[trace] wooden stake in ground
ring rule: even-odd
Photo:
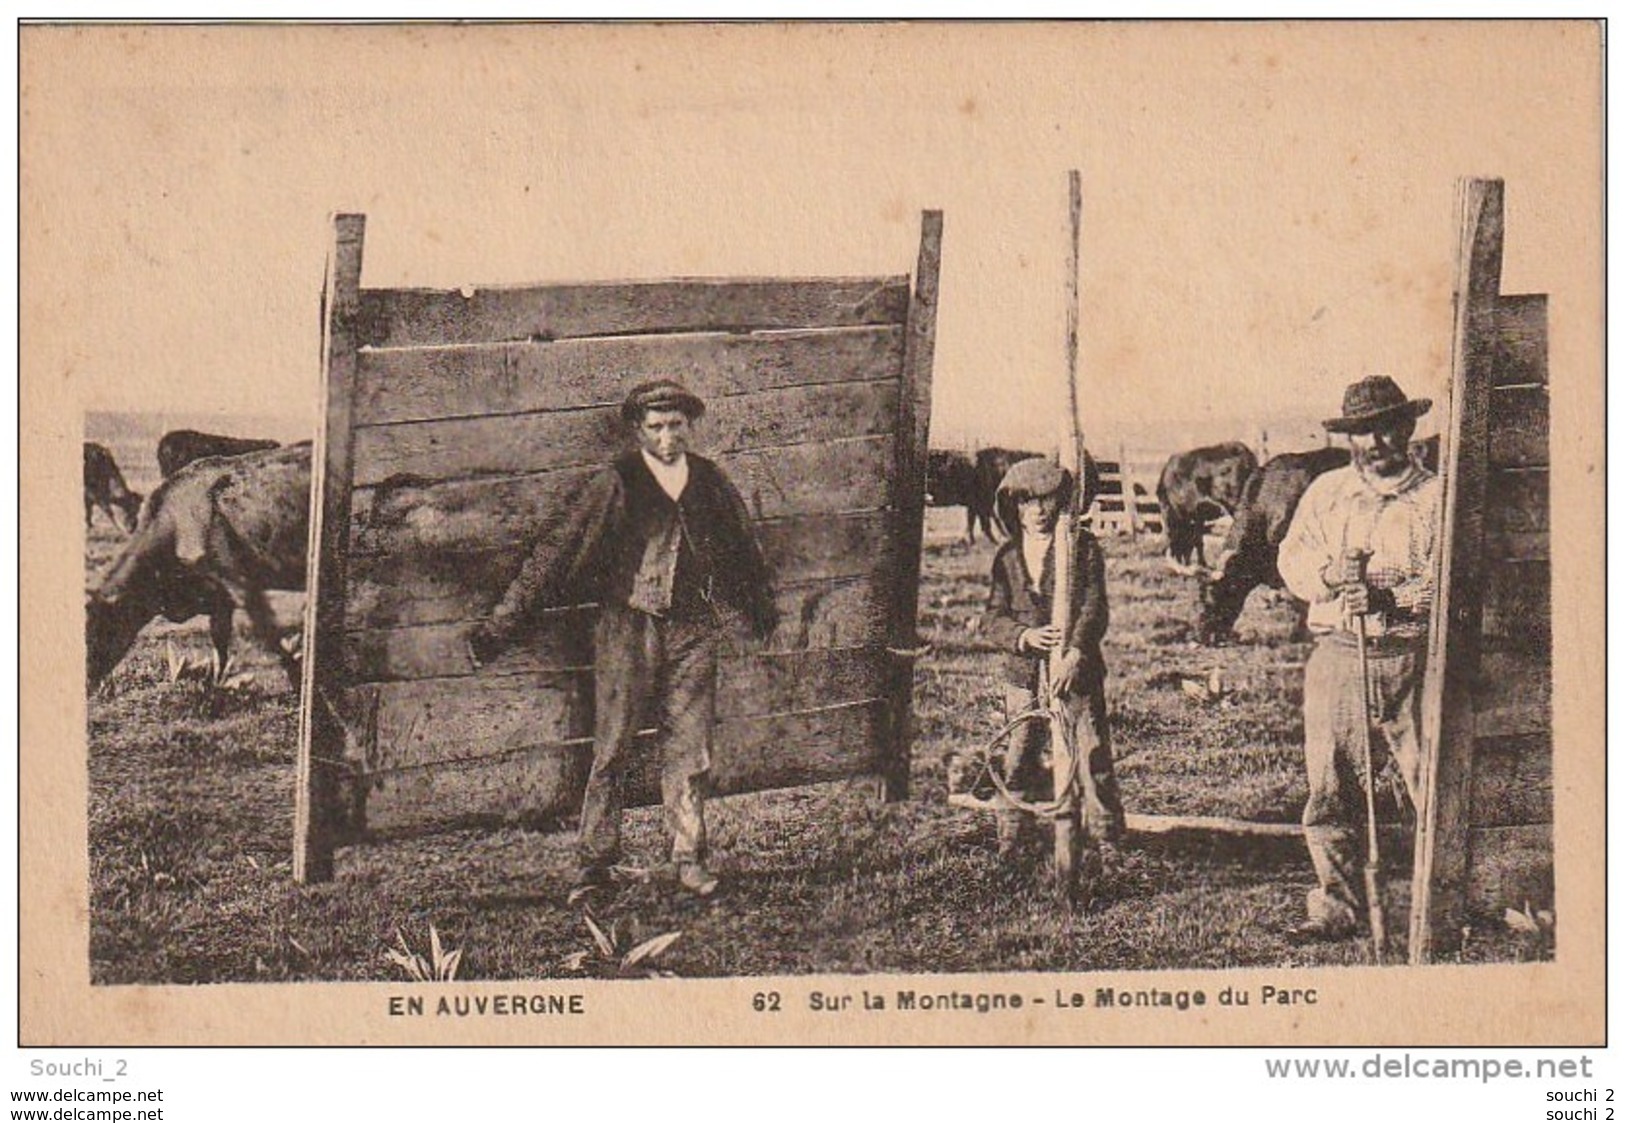
[[[1069,173],[1070,201],[1070,232],[1067,286],[1066,352],[1068,401],[1065,429],[1060,442],[1060,465],[1071,473],[1074,485],[1070,500],[1061,511],[1054,535],[1054,588],[1051,620],[1065,637],[1069,633],[1074,606],[1072,600],[1073,538],[1076,530],[1082,486],[1082,436],[1079,422],[1077,381],[1079,322],[1078,302],[1079,252],[1081,221],[1081,177],[1076,169]],[[1082,836],[1079,794],[1093,784],[1087,761],[1073,761],[1074,746],[1058,735],[1052,737],[1051,751],[1055,794],[1059,806],[1055,819],[1055,868],[1057,897],[1069,904],[1077,895]],[[1049,653],[1047,681],[1053,684],[1057,679],[1066,648],[1064,641]],[[1066,723],[1058,721],[1051,723],[1057,734]],[[1058,707],[1059,700],[1052,696],[1046,702]]]

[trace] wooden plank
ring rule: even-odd
[[[476,417],[361,428],[356,436],[355,481],[358,486],[377,484],[399,474],[423,482],[483,475],[534,472],[608,462],[625,447],[625,430],[617,406],[516,415]],[[751,449],[892,433],[899,392],[895,381],[849,383],[770,390],[715,400],[697,427],[697,450],[716,455]]]
[[[568,509],[577,490],[600,468],[583,467],[529,475],[478,478],[437,483],[415,483],[402,476],[387,484],[356,489],[352,505],[352,550],[370,554],[416,549],[427,543],[435,548],[518,547],[534,541],[552,517]],[[893,441],[890,435],[728,454],[719,460],[757,519],[852,513],[882,509],[892,502],[892,482],[889,470]]]
[[[346,664],[355,681],[384,682],[447,677],[474,674],[466,638],[470,623],[461,621],[433,625],[355,630],[346,639]],[[589,608],[545,611],[542,620],[527,636],[492,664],[493,673],[553,672],[592,666],[592,633],[597,610]]]
[[[718,458],[744,499],[754,519],[843,514],[891,507],[898,493],[892,468],[896,438],[889,435],[730,453]]]
[[[1496,315],[1503,247],[1504,185],[1500,180],[1466,179],[1458,183],[1459,241],[1457,250],[1451,388],[1441,458],[1445,531],[1436,562],[1436,597],[1423,690],[1419,801],[1409,946],[1411,963],[1427,963],[1437,947],[1448,947],[1459,935],[1466,893],[1473,737],[1476,720],[1472,696],[1478,673],[1480,614],[1478,568],[1483,546],[1483,509],[1488,466],[1489,388],[1493,376]]]
[[[883,689],[886,655],[876,647],[795,651],[740,655],[722,660],[719,670],[717,713],[719,721],[803,711],[877,698]]]
[[[424,543],[413,550],[407,536],[415,531],[410,526],[377,533],[368,541],[369,551],[355,550],[351,559],[351,583],[346,603],[352,630],[397,627],[471,619],[485,614],[517,575],[527,554],[516,546],[490,548],[463,540]],[[885,539],[887,512],[861,512],[848,515],[797,518],[757,523],[757,536],[778,585],[788,586],[877,575],[885,570],[892,551]]]
[[[1551,583],[1550,562],[1542,560],[1494,561],[1486,563],[1481,587],[1483,599],[1482,628],[1485,646],[1496,650],[1544,654],[1548,662],[1551,643]]]
[[[1549,730],[1543,733],[1510,737],[1479,737],[1476,742],[1471,800],[1471,823],[1474,828],[1553,823],[1552,744]]]
[[[632,385],[657,378],[675,377],[708,402],[727,396],[791,386],[898,378],[903,356],[903,328],[887,326],[735,334],[647,335],[502,344],[371,350],[359,354],[356,424],[369,424],[618,405]]]
[[[1547,297],[1543,294],[1503,296],[1497,301],[1497,331],[1494,360],[1494,380],[1496,385],[1547,384],[1549,379]]]
[[[1491,464],[1496,468],[1545,466],[1550,464],[1548,392],[1544,386],[1497,387],[1490,394],[1489,455]]]
[[[1482,655],[1480,673],[1474,693],[1476,739],[1544,734],[1549,736],[1552,728],[1552,693],[1550,655],[1539,652],[1486,650]]]
[[[579,671],[445,679],[380,685],[376,742],[365,763],[369,773],[436,763],[508,754],[527,748],[591,736],[593,708],[591,672]]]
[[[325,404],[313,450],[310,545],[295,788],[292,876],[300,884],[332,880],[333,850],[342,827],[336,769],[345,754],[344,726],[332,702],[347,687],[341,645],[344,628],[347,540],[353,445],[352,413],[357,323],[365,225],[364,215],[336,215],[323,299],[323,377]]]
[[[384,773],[372,777],[366,808],[367,828],[376,834],[417,831],[487,820],[543,820],[577,812],[591,756],[590,742],[538,747],[503,757],[492,757]],[[851,777],[876,768],[880,703],[871,702],[794,714],[719,722],[713,746],[712,787],[720,795],[777,788]],[[658,752],[635,752],[624,790],[629,806],[658,802]],[[651,749],[653,738],[645,734],[639,741]]]
[[[389,683],[376,687],[376,742],[364,761],[367,773],[500,756],[593,736],[593,677],[589,670],[560,672],[482,673],[477,679],[447,678],[408,683]],[[884,655],[874,648],[738,655],[724,659],[718,669],[717,718],[719,722],[800,712],[876,699],[883,685]]]
[[[1537,909],[1550,907],[1554,899],[1553,866],[1553,833],[1551,824],[1474,828],[1466,838],[1471,854],[1470,878],[1466,890],[1466,908],[1499,922],[1506,908],[1522,909],[1527,905]]]
[[[783,652],[864,647],[878,648],[886,642],[889,620],[888,585],[879,577],[827,581],[775,589],[781,621],[760,651]],[[468,622],[450,621],[429,625],[359,630],[348,637],[346,655],[349,671],[356,681],[382,682],[466,675],[473,673],[465,642]],[[491,665],[490,673],[502,674],[589,668],[592,661],[592,631],[595,609],[547,611],[540,626]]]
[[[891,594],[890,649],[893,660],[887,691],[889,701],[883,738],[882,797],[889,802],[908,798],[913,717],[914,652],[920,648],[917,632],[920,559],[923,548],[926,469],[928,458],[932,374],[939,289],[943,218],[941,210],[923,211],[913,297],[909,307],[901,391],[897,404],[896,478],[898,482],[891,540],[896,548]]]
[[[1548,560],[1550,555],[1549,472],[1544,468],[1522,470],[1501,469],[1490,472],[1486,493],[1485,526],[1485,549],[1487,557],[1503,560]]]
[[[791,280],[684,279],[455,290],[364,290],[361,294],[361,344],[378,347],[560,339],[591,336],[710,331],[736,332],[903,323],[908,307],[908,279],[900,277]]]

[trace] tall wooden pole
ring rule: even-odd
[[[1485,490],[1488,476],[1490,391],[1494,376],[1496,312],[1502,266],[1504,223],[1504,182],[1498,179],[1464,179],[1458,183],[1459,246],[1457,250],[1451,385],[1446,426],[1440,448],[1443,529],[1435,562],[1435,599],[1430,622],[1429,655],[1422,688],[1419,775],[1409,954],[1412,964],[1428,963],[1436,952],[1456,946],[1465,910],[1473,762],[1481,632]]]
[[[944,214],[939,210],[922,211],[920,245],[907,327],[898,415],[897,458],[898,502],[896,506],[898,554],[891,599],[888,692],[889,736],[881,772],[883,799],[898,802],[908,798],[914,664],[920,645],[917,632],[920,561],[923,543],[925,477],[928,456],[932,374]]]
[[[337,769],[342,763],[345,736],[333,703],[344,687],[343,661],[344,583],[351,496],[352,419],[365,216],[341,213],[333,218],[334,242],[328,264],[323,302],[323,383],[325,406],[313,453],[310,533],[303,640],[301,708],[296,765],[293,878],[302,884],[332,880],[335,841],[341,830]]]
[[[1061,466],[1071,473],[1074,484],[1070,500],[1061,511],[1054,534],[1054,585],[1051,622],[1059,627],[1063,640],[1049,653],[1048,679],[1051,684],[1058,680],[1074,609],[1072,593],[1073,546],[1082,484],[1077,384],[1079,341],[1079,254],[1081,227],[1081,175],[1076,169],[1069,173],[1069,209],[1070,223],[1066,299],[1066,362],[1068,402],[1059,444]],[[1056,737],[1051,747],[1055,794],[1065,802],[1055,818],[1055,865],[1057,894],[1064,902],[1070,902],[1075,895],[1082,827],[1076,788],[1070,783],[1076,766],[1081,774],[1087,772],[1087,762],[1073,763],[1071,747]]]

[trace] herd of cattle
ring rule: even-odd
[[[86,526],[97,509],[128,538],[86,597],[87,690],[94,690],[122,660],[143,628],[158,616],[179,623],[203,614],[209,617],[215,677],[225,677],[236,611],[247,615],[256,637],[278,656],[291,681],[298,686],[297,659],[277,640],[277,623],[265,594],[272,591],[304,591],[312,456],[310,442],[288,445],[181,430],[164,435],[156,451],[163,482],[144,500],[129,488],[110,452],[102,444],[84,443]],[[1178,453],[1166,462],[1156,486],[1171,568],[1196,580],[1198,589],[1197,640],[1207,645],[1226,641],[1251,591],[1263,585],[1281,587],[1275,556],[1300,498],[1314,477],[1349,462],[1347,449],[1331,448],[1277,455],[1262,465],[1244,444],[1225,443]],[[1013,525],[1013,512],[998,510],[998,483],[1013,464],[1041,453],[987,447],[972,455],[936,449],[929,453],[925,500],[930,506],[966,508],[966,539],[973,541],[977,527],[990,542]],[[1215,565],[1207,565],[1202,540],[1217,519],[1232,519]],[[1084,504],[1099,491],[1099,467],[1085,456]],[[1415,458],[1433,468],[1437,461],[1437,437],[1414,447]]]

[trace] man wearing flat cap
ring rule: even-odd
[[[692,425],[704,412],[704,403],[679,383],[665,378],[636,386],[620,411],[636,445],[590,478],[557,530],[543,536],[487,620],[469,638],[476,666],[510,644],[539,608],[594,599],[602,606],[595,633],[595,751],[582,807],[575,881],[581,885],[603,885],[620,856],[621,786],[638,731],[654,723],[660,728],[662,798],[676,877],[684,888],[703,897],[715,892],[718,882],[706,866],[705,789],[713,733],[719,639],[730,614],[741,614],[764,640],[777,624],[770,576],[739,493],[716,463],[688,451]]]
[[[1072,618],[1064,625],[1051,620],[1055,588],[1055,536],[1060,512],[1070,499],[1074,485],[1072,474],[1048,459],[1036,458],[1015,463],[1001,482],[997,496],[999,517],[1012,536],[995,554],[982,630],[987,639],[1001,650],[1000,667],[1007,718],[1026,712],[1038,697],[1050,652],[1058,648],[1064,653],[1055,681],[1047,685],[1058,699],[1078,755],[1092,774],[1095,798],[1082,808],[1085,836],[1094,841],[1118,841],[1124,831],[1124,813],[1114,772],[1104,687],[1106,668],[1101,646],[1109,620],[1103,552],[1090,531],[1076,527],[1071,558]],[[1047,782],[1041,758],[1045,734],[1039,723],[1026,722],[1014,729],[1002,762],[995,762],[1013,795],[1026,799],[1043,798]],[[997,820],[1000,854],[1017,857],[1020,831],[1027,818],[1019,811],[1001,810]],[[1086,465],[1085,490],[1079,508],[1087,508],[1095,478],[1092,461]]]
[[[1306,920],[1287,933],[1294,940],[1338,940],[1357,933],[1366,903],[1361,873],[1366,815],[1362,728],[1369,712],[1372,753],[1384,750],[1395,762],[1414,801],[1419,761],[1418,726],[1420,691],[1434,591],[1434,562],[1440,531],[1440,480],[1413,461],[1409,450],[1417,419],[1431,407],[1429,399],[1410,399],[1390,377],[1373,375],[1347,387],[1341,416],[1323,422],[1328,432],[1348,434],[1352,463],[1317,477],[1303,495],[1278,554],[1278,568],[1289,591],[1309,604],[1308,623],[1317,641],[1304,669],[1305,752],[1309,792],[1303,816],[1305,838],[1319,885],[1309,894]],[[1364,618],[1367,682],[1361,678],[1358,621]]]

